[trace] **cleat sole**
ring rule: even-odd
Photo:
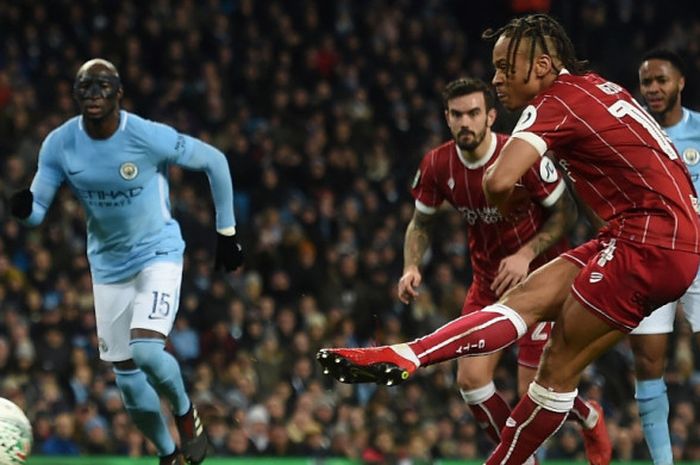
[[[323,373],[331,376],[340,382],[348,384],[365,383],[374,383],[378,385],[394,386],[403,383],[410,377],[410,373],[405,369],[399,367],[393,363],[381,362],[365,366],[359,366],[342,356],[335,354],[332,360],[327,352],[321,350],[317,355],[317,359],[319,363],[323,368]]]

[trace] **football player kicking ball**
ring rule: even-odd
[[[482,187],[484,173],[497,159],[507,139],[505,135],[493,133],[491,127],[496,117],[495,96],[487,84],[480,80],[464,78],[449,83],[442,94],[446,120],[453,136],[452,140],[429,151],[425,156],[416,175],[412,191],[415,198],[415,212],[407,228],[404,249],[404,272],[398,286],[399,298],[405,303],[416,297],[422,280],[419,266],[431,241],[436,209],[446,200],[461,213],[468,225],[469,250],[473,272],[473,280],[462,309],[462,315],[474,312],[497,301],[499,296],[522,281],[530,272],[568,249],[565,233],[575,222],[576,207],[552,161],[545,156],[522,176],[518,189],[521,202],[514,201],[517,210],[506,216],[487,203]],[[458,359],[457,381],[463,398],[470,408],[480,427],[497,443],[510,412],[510,406],[495,389],[493,376],[502,351],[478,357],[465,357]],[[551,330],[551,322],[542,322],[532,327],[518,342],[518,385],[521,396],[534,378],[537,365]],[[586,449],[611,451],[601,408],[577,398],[574,405],[574,417],[583,424]],[[391,381],[391,375],[373,380],[380,383]]]
[[[350,376],[353,371],[399,371],[411,374],[416,368],[465,355],[487,354],[504,348],[526,333],[527,328],[541,321],[555,320],[551,338],[542,356],[536,377],[509,417],[501,433],[501,442],[485,462],[489,465],[523,464],[541,444],[562,426],[575,402],[580,374],[586,366],[628,334],[641,320],[655,309],[682,296],[695,277],[700,261],[700,221],[694,207],[698,203],[688,172],[667,136],[652,117],[620,86],[585,70],[584,63],[576,59],[572,43],[563,29],[551,16],[539,14],[512,19],[505,27],[484,33],[484,38],[495,41],[492,58],[496,70],[493,81],[499,99],[507,109],[525,108],[520,120],[498,158],[484,176],[484,189],[488,202],[503,209],[520,178],[550,149],[560,158],[579,195],[607,225],[590,241],[565,253],[535,271],[496,303],[450,322],[432,334],[408,343],[365,349],[322,349],[318,358],[339,378]],[[659,268],[670,278],[656,279]],[[588,456],[590,463],[599,464],[601,458]]]

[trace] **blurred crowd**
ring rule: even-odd
[[[343,456],[374,464],[391,464],[404,457],[417,464],[440,458],[480,458],[494,447],[479,430],[454,385],[454,365],[449,363],[423,370],[406,385],[395,388],[337,384],[321,374],[313,356],[319,347],[381,345],[419,336],[458,315],[471,276],[464,223],[457,213],[445,209],[424,269],[425,284],[417,301],[405,307],[396,297],[396,284],[401,274],[403,233],[414,208],[408,187],[423,152],[448,138],[439,93],[448,81],[467,74],[490,80],[490,46],[479,39],[484,28],[502,26],[512,15],[537,9],[554,13],[569,31],[581,57],[590,59],[592,68],[635,90],[638,58],[651,46],[667,45],[687,58],[690,76],[683,97],[686,107],[700,106],[700,87],[693,82],[700,68],[700,17],[695,1],[612,0],[475,2],[426,0],[290,0],[18,1],[0,0],[0,187],[3,197],[28,184],[36,167],[38,148],[49,131],[77,113],[70,91],[77,67],[88,58],[103,57],[117,64],[125,89],[124,108],[208,141],[226,153],[234,178],[236,217],[247,257],[245,269],[229,276],[212,273],[213,212],[205,176],[172,168],[170,174],[172,205],[187,242],[181,304],[168,347],[181,362],[189,389],[204,418],[215,456]],[[58,194],[45,224],[34,231],[23,228],[0,205],[0,394],[23,407],[33,422],[36,454],[153,454],[126,415],[110,366],[98,360],[91,282],[85,254],[84,212],[66,188]],[[616,460],[648,459],[633,394],[633,362],[628,344],[622,343],[586,370],[580,393],[604,404]],[[667,379],[671,402],[670,424],[676,460],[700,460],[700,354],[692,345],[688,326],[680,321],[669,351]],[[575,424],[568,424],[539,452],[548,458],[584,459],[582,440]],[[515,355],[508,351],[495,381],[509,401],[516,401]],[[502,111],[496,128],[507,132],[517,116]],[[573,243],[582,243],[591,232],[583,221],[572,234]]]

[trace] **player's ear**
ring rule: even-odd
[[[533,69],[536,77],[541,78],[551,73],[555,72],[552,57],[546,54],[541,54],[534,58]]]
[[[491,128],[495,121],[497,116],[497,112],[496,108],[492,108],[488,110],[487,115],[487,125],[490,129]]]
[[[685,78],[684,76],[680,76],[679,81],[678,88],[679,86],[679,91],[682,92],[684,88],[685,84]]]

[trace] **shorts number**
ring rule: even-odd
[[[674,148],[671,141],[658,124],[634,99],[631,103],[624,100],[618,100],[607,109],[613,116],[620,118],[625,116],[629,116],[644,127],[651,136],[659,145],[669,158],[672,160],[679,158]]]
[[[548,338],[548,333],[545,331],[550,322],[541,322],[536,326],[535,326],[531,333],[531,341],[546,341]]]
[[[152,291],[153,299],[152,311],[149,318],[159,318],[166,317],[169,315],[171,307],[170,300],[171,295],[167,293],[160,293],[156,291]]]

